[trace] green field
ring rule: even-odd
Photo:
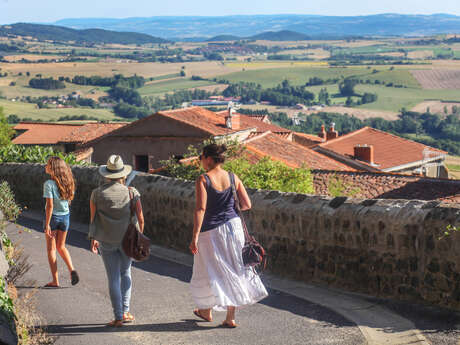
[[[419,103],[425,100],[430,100],[434,99],[439,100],[443,100],[460,101],[460,94],[459,90],[450,90],[446,89],[438,90],[428,90],[408,88],[398,88],[373,85],[357,85],[355,89],[357,93],[371,92],[377,94],[378,98],[376,102],[370,103],[360,106],[361,107],[367,109],[377,110],[398,111],[403,108],[410,109]]]
[[[5,97],[9,99],[19,97],[23,97],[29,96],[33,97],[50,96],[50,97],[55,96],[65,95],[69,94],[73,92],[78,92],[82,94],[90,94],[92,90],[96,91],[99,87],[92,86],[88,86],[78,85],[70,83],[65,83],[66,88],[62,89],[52,90],[35,89],[28,86],[29,80],[33,77],[20,76],[16,76],[12,77],[8,76],[7,78],[0,78],[0,93]],[[17,82],[15,86],[9,86],[11,81]]]
[[[34,119],[40,119],[44,121],[52,121],[56,120],[62,116],[85,115],[97,117],[101,120],[107,120],[120,119],[111,112],[105,109],[76,108],[50,109],[38,109],[35,104],[19,102],[13,102],[1,99],[0,100],[0,107],[3,107],[3,111],[6,116],[13,114],[17,115],[20,118],[28,117]]]
[[[205,86],[215,85],[215,83],[205,80],[198,80],[184,79],[176,79],[163,81],[158,83],[148,84],[143,87],[138,89],[138,92],[143,96],[160,96],[166,93],[171,92]]]
[[[232,73],[218,77],[235,83],[242,81],[260,84],[265,88],[275,87],[285,79],[289,80],[292,85],[304,85],[312,77],[318,77],[324,79],[340,78],[341,76],[346,77],[353,75],[366,75],[370,73],[364,68],[321,68],[299,67],[285,68],[264,69],[256,70],[250,70]]]

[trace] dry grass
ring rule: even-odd
[[[302,112],[308,115],[315,113],[324,112],[335,113],[353,115],[353,116],[362,120],[372,118],[380,117],[386,120],[393,121],[398,119],[398,113],[396,112],[378,110],[374,110],[359,108],[353,108],[338,106],[328,106],[321,109],[321,110],[304,111]]]
[[[11,62],[18,61],[22,59],[30,60],[31,61],[35,61],[43,59],[51,60],[52,59],[63,59],[63,56],[55,55],[46,55],[26,54],[23,54],[19,55],[13,55],[5,56],[4,59]]]
[[[431,50],[418,50],[414,51],[408,52],[408,58],[413,59],[424,59],[433,57],[433,51]]]
[[[232,67],[231,65],[213,61],[206,61],[205,62],[163,63],[112,62],[108,63],[101,62],[89,63],[69,63],[23,64],[19,63],[13,64],[0,64],[2,70],[15,75],[19,73],[29,71],[32,75],[41,74],[45,77],[51,76],[55,77],[62,76],[72,77],[76,75],[84,75],[88,76],[92,75],[109,76],[116,74],[123,74],[126,76],[137,74],[147,78],[180,72],[183,65],[188,75],[198,75],[204,77],[210,77],[229,73],[240,70],[238,67]]]
[[[45,332],[42,327],[43,322],[38,314],[36,305],[37,303],[36,289],[19,296],[14,292],[15,288],[11,286],[10,291],[10,295],[13,299],[17,319],[16,324],[16,328],[19,340],[17,345],[49,345],[54,343],[54,339]]]
[[[424,89],[460,89],[460,70],[445,69],[437,68],[438,69],[426,70],[411,70],[412,75],[413,75]]]
[[[428,107],[431,113],[442,114],[444,114],[444,108],[447,107],[448,113],[452,113],[452,110],[453,106],[457,106],[460,110],[460,103],[451,102],[429,101],[425,101],[423,102],[418,104],[410,110],[412,111],[419,112],[423,113],[423,112],[427,111]]]

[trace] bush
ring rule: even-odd
[[[21,212],[21,208],[16,204],[15,200],[14,195],[9,185],[5,180],[0,183],[0,210],[3,214],[6,220],[13,222],[15,221]]]
[[[82,162],[78,162],[73,154],[65,154],[59,151],[55,151],[52,147],[37,146],[26,146],[10,144],[2,147],[0,147],[0,163],[16,162],[17,163],[40,163],[45,164],[50,156],[57,156],[64,160],[67,164],[74,165],[85,165],[86,163]]]

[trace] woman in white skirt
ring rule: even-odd
[[[236,328],[235,313],[237,307],[256,303],[267,296],[267,292],[258,275],[250,268],[244,266],[242,258],[242,249],[244,245],[244,232],[241,221],[235,210],[235,202],[231,188],[232,180],[235,185],[242,210],[247,210],[251,208],[251,202],[243,184],[238,177],[222,169],[222,164],[225,160],[224,153],[226,149],[225,145],[210,144],[204,147],[200,158],[202,166],[208,172],[199,177],[196,182],[196,206],[194,214],[194,227],[190,249],[194,256],[193,272],[191,282],[191,288],[192,296],[197,307],[194,311],[195,315],[208,322],[212,321],[212,310],[228,312],[222,326],[232,328]]]

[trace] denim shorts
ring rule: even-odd
[[[53,230],[57,230],[66,231],[69,229],[70,221],[70,213],[69,213],[65,215],[55,215],[53,214],[50,220],[50,229]]]

